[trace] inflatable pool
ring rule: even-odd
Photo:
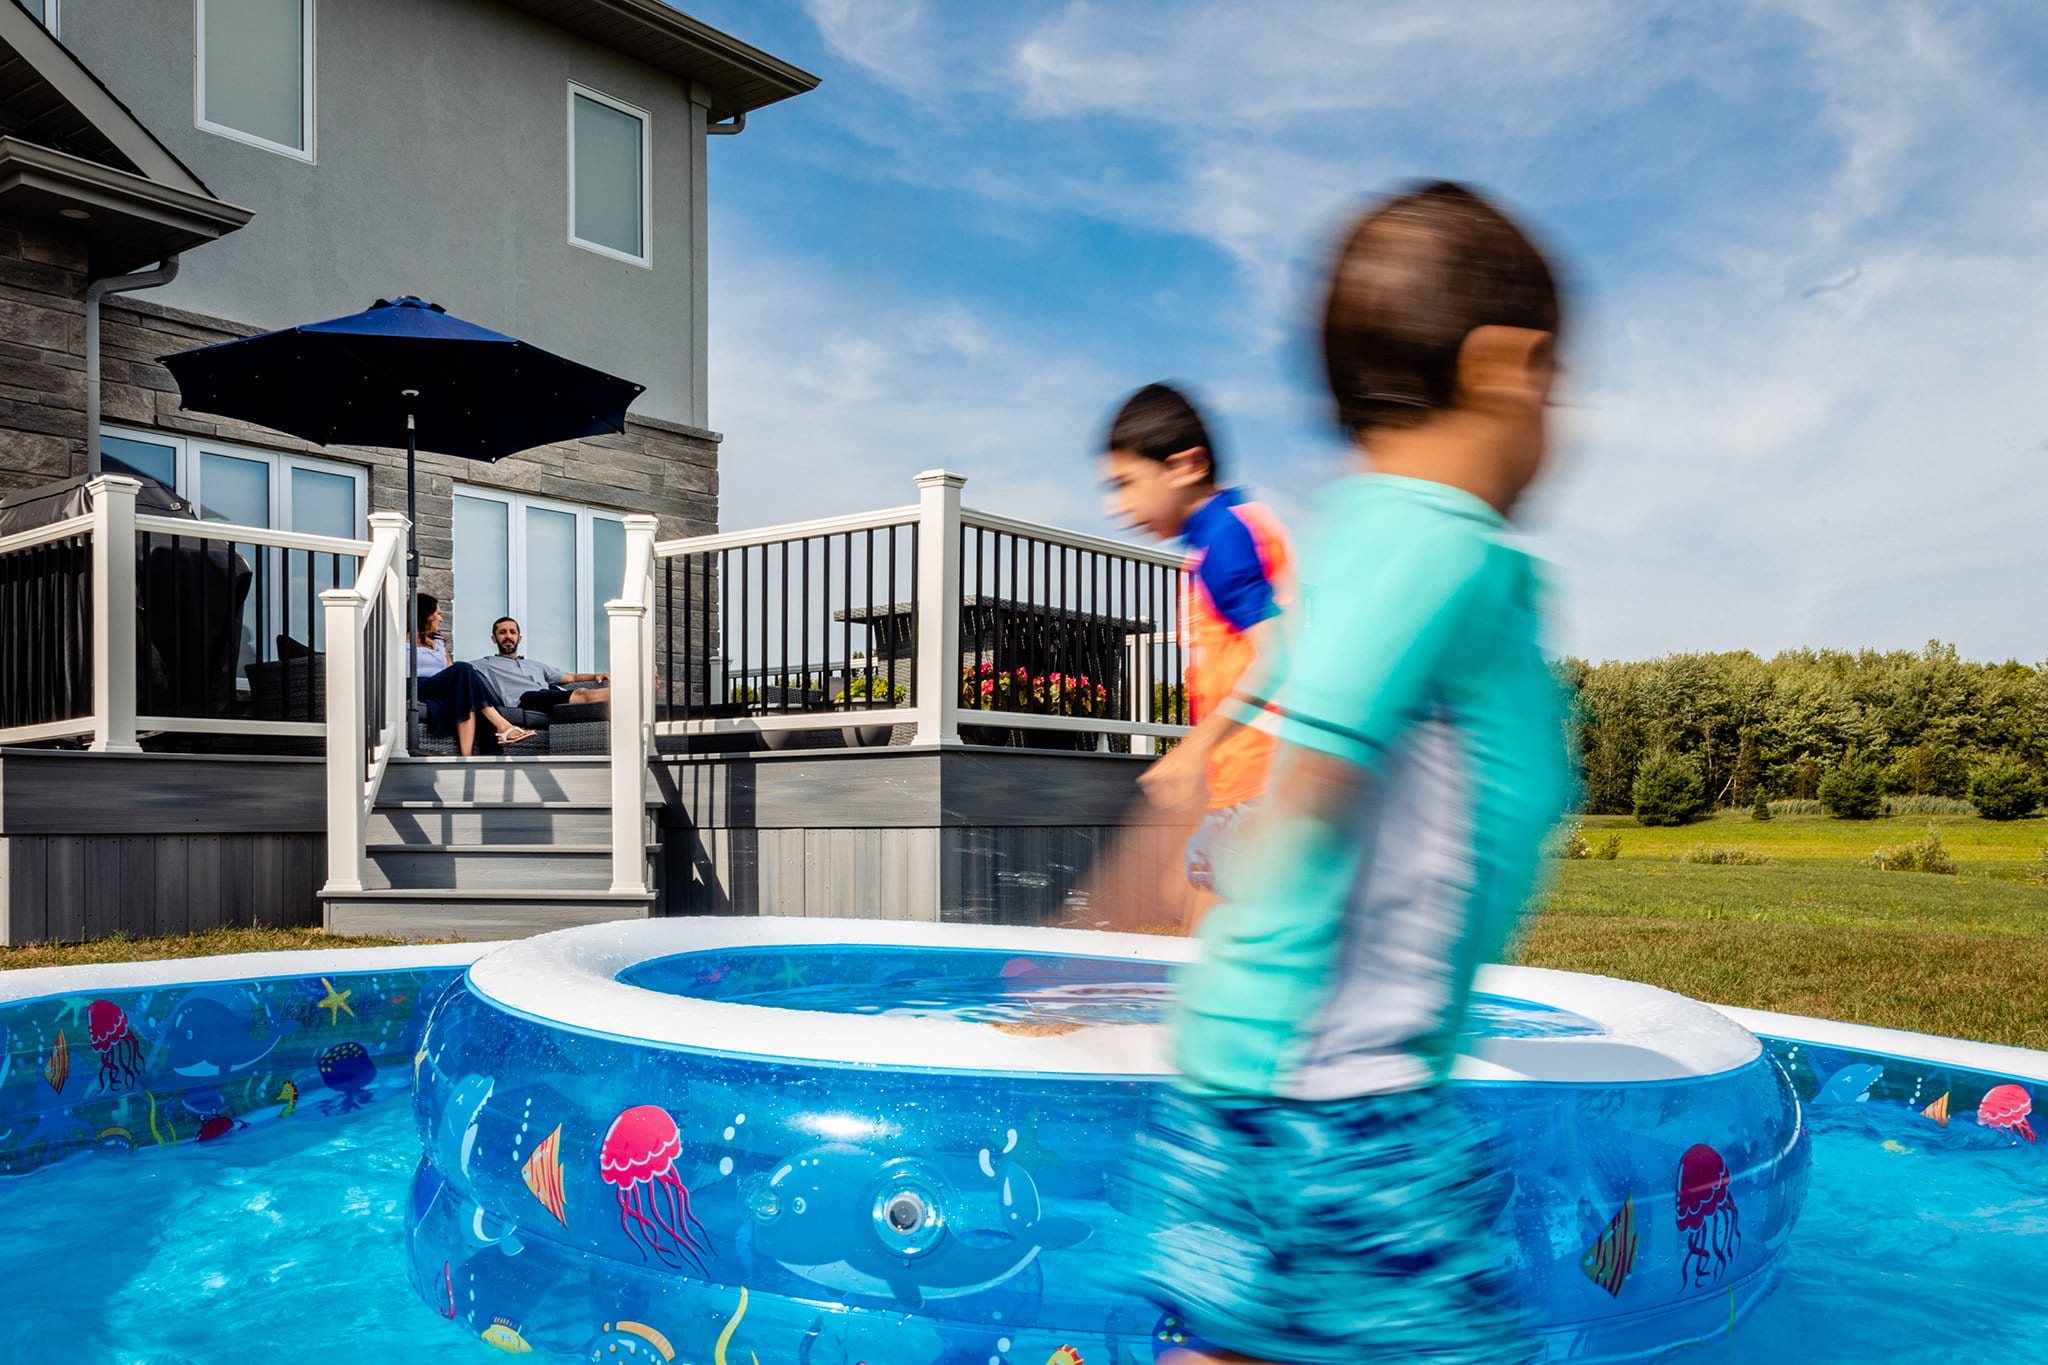
[[[501,948],[479,959],[437,1004],[416,1057],[416,1118],[426,1147],[410,1201],[409,1258],[415,1290],[442,1316],[465,1318],[496,1345],[594,1361],[798,1361],[798,1365],[1148,1361],[1183,1337],[1178,1320],[1134,1296],[1121,1277],[1135,1231],[1118,1175],[1150,1090],[1162,1082],[1160,1012],[1180,941],[1079,932],[853,921],[714,919],[590,926]],[[1553,972],[1499,968],[1483,976],[1475,1023],[1482,1040],[1456,1079],[1502,1136],[1497,1242],[1554,1359],[1633,1359],[1729,1329],[1773,1284],[1806,1187],[1808,1154],[1797,1098],[1752,1034],[1714,1011],[1649,987]]]

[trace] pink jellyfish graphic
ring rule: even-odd
[[[1681,1156],[1676,1204],[1678,1230],[1686,1237],[1686,1249],[1681,1261],[1681,1276],[1699,1287],[1722,1278],[1740,1248],[1739,1213],[1729,1188],[1731,1176],[1721,1156],[1711,1147],[1697,1143]]]
[[[1978,1123],[1998,1131],[2016,1133],[2031,1143],[2036,1139],[2027,1117],[2033,1107],[2029,1091],[2019,1085],[2007,1083],[1996,1086],[1984,1095],[1977,1112]]]
[[[90,1004],[88,1015],[89,1040],[100,1059],[99,1083],[102,1090],[116,1090],[135,1084],[141,1074],[142,1046],[123,1011],[111,1001],[97,999]]]
[[[622,1111],[614,1120],[602,1143],[600,1173],[604,1182],[617,1187],[621,1211],[621,1228],[644,1255],[650,1248],[663,1263],[679,1269],[686,1258],[699,1273],[704,1273],[703,1248],[691,1232],[709,1236],[690,1210],[689,1194],[676,1172],[675,1163],[681,1148],[679,1128],[671,1116],[657,1105],[640,1105]]]

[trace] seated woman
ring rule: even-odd
[[[468,756],[473,752],[477,720],[480,715],[495,731],[498,744],[502,746],[533,738],[536,732],[510,723],[497,709],[491,688],[468,662],[451,662],[441,635],[441,611],[437,598],[425,592],[417,594],[418,637],[411,644],[418,675],[418,697],[425,704],[427,732],[444,736],[453,734],[461,755]]]

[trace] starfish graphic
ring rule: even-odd
[[[808,984],[808,967],[795,958],[785,958],[783,969],[774,979],[776,984],[788,988],[792,988]]]
[[[346,991],[337,991],[328,978],[321,978],[321,983],[327,990],[325,997],[319,1001],[315,1007],[329,1010],[330,1016],[330,1025],[338,1025],[339,1012],[346,1012],[355,1017],[353,1009],[348,1002],[353,993],[353,989]]]

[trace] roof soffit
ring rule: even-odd
[[[698,83],[709,97],[709,117],[721,121],[807,92],[817,86],[820,78],[720,31],[659,0],[503,0],[508,5],[678,77]]]
[[[12,135],[145,177],[185,194],[211,195],[205,184],[162,145],[98,78],[17,2],[0,0],[0,135]]]

